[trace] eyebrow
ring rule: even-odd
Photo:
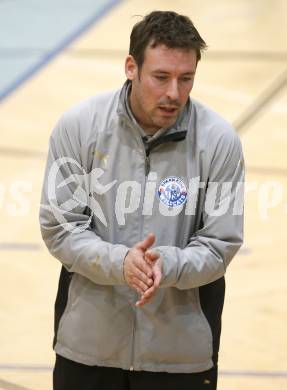
[[[160,69],[157,69],[152,72],[153,73],[167,74],[167,75],[171,73]],[[195,71],[190,71],[192,72],[186,72],[181,75],[195,75]]]

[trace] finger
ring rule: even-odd
[[[153,298],[154,294],[153,294],[149,296],[144,295],[146,294],[142,294],[141,297],[141,299],[136,302],[136,306],[140,307],[145,305],[146,303],[151,302],[149,301]]]
[[[150,299],[145,298],[141,297],[141,299],[136,302],[136,306],[139,307],[141,307],[148,303],[150,300]]]
[[[142,299],[138,301],[137,301],[135,305],[138,307],[142,307],[143,306],[147,303],[149,303],[143,299]]]
[[[144,259],[140,258],[138,258],[134,264],[137,270],[142,274],[143,280],[144,282],[146,279],[152,278],[153,274],[153,271],[151,265],[147,263]]]
[[[159,260],[160,254],[158,252],[150,251],[146,251],[145,256],[145,260],[148,261],[155,262],[158,258]]]
[[[135,289],[139,295],[142,295],[143,294],[140,288],[139,288],[134,284],[132,284],[131,287]]]
[[[139,295],[141,297],[143,296],[144,292],[135,284],[131,283],[129,286],[135,290]]]
[[[124,264],[124,273],[128,272],[137,276],[144,281],[147,282],[144,277],[142,277],[137,273],[139,272],[143,273],[147,278],[152,278],[153,274],[153,271],[151,265],[146,262],[143,257],[143,253],[137,249],[133,248],[130,251],[128,256],[126,256]]]
[[[141,249],[141,250],[145,251],[154,244],[156,236],[152,233],[149,233],[147,237],[147,238],[142,241],[138,242],[135,246],[137,249]]]
[[[142,296],[143,299],[149,299],[155,294],[156,290],[155,286],[154,285],[152,286],[145,291]]]
[[[142,306],[150,301],[155,296],[157,289],[154,285],[148,289],[141,295],[141,299],[136,302],[136,306]]]
[[[136,286],[139,290],[141,294],[143,294],[151,287],[135,277],[133,277],[132,280],[132,285]]]
[[[148,278],[135,267],[132,267],[134,268],[128,270],[128,272],[126,272],[125,277],[126,283],[130,286],[134,288],[135,286],[140,289],[141,294],[142,293],[148,289],[153,283],[153,279],[149,278]]]
[[[154,272],[154,278],[153,285],[155,289],[156,287],[156,290],[159,286],[162,278],[162,273],[159,269],[155,269]]]

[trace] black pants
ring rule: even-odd
[[[142,371],[129,371],[118,368],[113,368],[83,365],[67,359],[56,354],[56,361],[53,374],[53,390],[162,390],[216,390],[217,384],[217,368],[213,368],[205,372],[188,374],[176,373],[161,373]]]

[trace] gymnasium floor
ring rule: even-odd
[[[154,9],[171,9],[190,16],[210,47],[201,61],[192,95],[210,106],[234,124],[241,137],[245,153],[247,180],[245,231],[245,244],[228,269],[227,278],[227,294],[224,313],[220,363],[219,390],[281,390],[287,388],[287,338],[286,334],[287,308],[286,255],[285,251],[287,211],[287,116],[287,2],[283,0],[220,0],[216,2],[209,0],[164,0],[96,1],[52,1],[44,7],[31,0],[22,5],[17,1],[8,0],[0,2],[0,189],[0,258],[1,272],[0,297],[0,389],[21,390],[48,390],[52,388],[51,378],[54,355],[52,350],[53,310],[60,264],[50,256],[41,240],[38,223],[39,202],[49,135],[60,114],[76,102],[101,90],[119,88],[125,79],[123,66],[128,47],[130,28],[139,18],[133,15],[143,15]]]

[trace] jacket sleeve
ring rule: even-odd
[[[42,237],[50,253],[60,261],[68,271],[78,273],[97,284],[108,285],[116,285],[125,284],[123,273],[123,262],[129,248],[123,245],[114,245],[101,239],[91,228],[92,217],[88,207],[89,183],[81,162],[81,143],[73,128],[67,131],[64,120],[60,120],[50,138],[49,149],[42,191],[39,219]]]
[[[214,156],[210,164],[208,184],[201,216],[201,225],[195,234],[191,237],[187,246],[183,249],[171,246],[162,246],[157,248],[163,260],[163,270],[162,287],[175,287],[179,289],[195,288],[215,281],[225,274],[226,268],[242,244],[243,240],[243,201],[244,163],[240,139],[234,131],[222,139],[217,148]]]

